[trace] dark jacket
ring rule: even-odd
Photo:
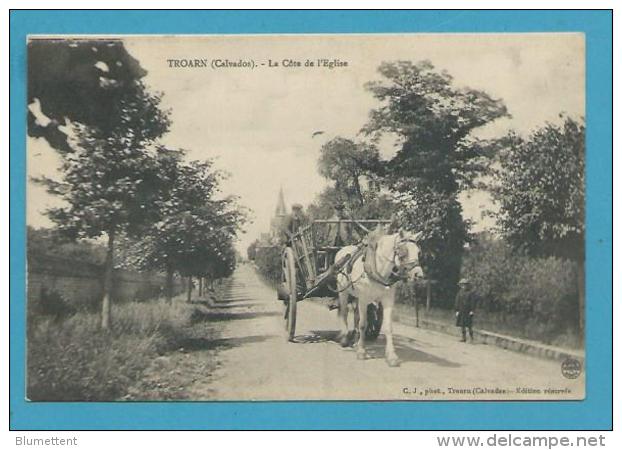
[[[284,240],[287,246],[291,245],[290,235],[297,233],[300,228],[306,223],[304,217],[299,217],[297,218],[291,215],[287,217],[285,224],[285,229],[288,233],[285,233]]]
[[[474,312],[476,305],[476,297],[471,288],[467,288],[461,287],[456,296],[455,303],[455,310],[458,314],[456,320],[456,326],[471,326],[473,317],[472,312]]]
[[[340,247],[352,244],[361,239],[355,229],[355,225],[350,222],[342,222],[340,223],[331,223],[328,228],[327,243],[328,245]],[[346,217],[340,217],[335,215],[328,220],[351,220]]]

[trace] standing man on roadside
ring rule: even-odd
[[[464,278],[459,281],[459,290],[456,296],[455,302],[456,320],[456,326],[461,327],[462,337],[461,342],[466,342],[466,331],[468,330],[471,343],[473,343],[473,328],[472,330],[476,299],[469,280]]]

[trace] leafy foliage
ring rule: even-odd
[[[62,180],[58,181],[43,177],[35,180],[45,185],[50,193],[60,196],[65,202],[64,206],[48,210],[47,214],[58,226],[61,231],[75,238],[85,237],[90,238],[106,235],[108,240],[104,276],[102,306],[102,328],[110,328],[111,292],[113,279],[115,237],[119,234],[138,235],[146,225],[157,219],[158,203],[163,197],[162,192],[168,190],[170,183],[166,168],[170,163],[171,157],[163,148],[154,146],[154,141],[167,131],[169,124],[168,112],[160,111],[159,104],[161,99],[159,95],[150,93],[142,83],[134,82],[118,92],[109,117],[95,126],[74,125],[76,141],[64,155],[61,168]]]
[[[219,191],[219,184],[225,175],[221,172],[213,169],[213,161],[181,161],[182,152],[167,151],[175,156],[170,162],[169,172],[172,183],[169,190],[165,191],[157,204],[159,220],[151,224],[146,234],[132,244],[129,253],[133,264],[142,269],[178,272],[184,276],[208,277],[214,279],[230,276],[235,266],[236,260],[233,245],[233,239],[241,230],[246,220],[246,213],[238,206],[236,197],[216,198]]]
[[[307,209],[308,215],[313,218],[329,218],[335,215],[334,205],[343,204],[349,217],[363,219],[385,219],[391,217],[393,207],[390,196],[382,190],[381,179],[382,164],[380,158],[379,152],[375,145],[363,142],[357,142],[341,137],[337,137],[323,145],[318,163],[318,170],[331,184],[318,194],[315,200]]]
[[[417,151],[434,148],[438,146],[453,153],[458,142],[467,137],[473,130],[507,114],[507,110],[501,100],[494,99],[484,92],[467,88],[458,88],[454,86],[452,77],[446,72],[437,72],[429,60],[415,63],[409,61],[383,62],[377,70],[386,80],[367,83],[366,87],[372,94],[385,104],[371,112],[369,123],[362,129],[365,133],[374,134],[380,131],[391,131],[410,141]],[[470,159],[470,155],[456,154],[455,161]],[[409,148],[403,148],[403,152],[407,153]]]
[[[259,272],[264,278],[270,282],[275,284],[281,281],[283,270],[281,265],[281,261],[282,248],[275,246],[263,246],[257,247],[256,251],[255,262]]]
[[[247,248],[247,259],[250,261],[254,261],[256,256],[257,248],[259,244],[259,240],[255,239]]]
[[[399,195],[398,200],[400,207],[396,213],[397,222],[405,228],[420,232],[419,243],[421,251],[421,261],[427,278],[437,281],[437,296],[442,305],[449,307],[453,302],[455,295],[455,286],[460,276],[464,243],[469,241],[469,223],[462,220],[462,208],[455,196],[436,192],[431,189],[419,189]]]
[[[386,219],[391,217],[394,211],[394,207],[393,200],[389,193],[381,192],[383,191],[373,192],[365,191],[363,195],[363,205],[354,204],[350,202],[346,202],[346,211],[348,216],[357,219]],[[320,192],[312,203],[308,205],[306,212],[309,217],[313,219],[326,219],[334,216],[335,212],[334,206],[339,203],[343,203],[343,196],[335,187],[329,186]]]
[[[501,321],[516,321],[531,329],[532,334],[538,329],[542,336],[531,336],[542,339],[562,334],[569,329],[577,330],[579,322],[579,313],[577,307],[578,288],[574,281],[578,268],[577,264],[557,257],[533,257],[514,250],[506,241],[482,233],[473,242],[465,256],[462,274],[469,279],[478,298],[478,310],[501,314]]]
[[[487,167],[491,144],[474,138],[471,131],[508,114],[501,100],[494,99],[484,92],[472,89],[455,87],[451,76],[445,72],[438,72],[428,60],[415,63],[407,61],[381,63],[378,71],[385,79],[367,84],[367,88],[382,105],[371,111],[368,123],[362,131],[377,140],[383,133],[398,134],[400,146],[395,157],[385,163],[382,171],[384,183],[395,193],[400,225],[424,233],[421,243],[429,275],[438,279],[440,292],[447,301],[454,296],[456,283],[458,279],[463,245],[467,241],[469,224],[464,222],[457,195],[462,190],[473,186],[474,181]]]
[[[30,136],[44,138],[55,148],[62,152],[69,152],[68,136],[60,127],[68,125],[68,121],[91,127],[100,127],[114,117],[119,98],[124,97],[126,89],[147,73],[126,50],[122,42],[117,40],[87,39],[60,40],[34,39],[28,42],[28,104],[38,103],[41,113],[49,120],[43,121],[30,111],[28,113],[28,132]]]
[[[474,235],[464,253],[461,276],[469,279],[476,298],[475,321],[477,328],[485,330],[539,341],[547,344],[581,348],[583,344],[578,326],[580,317],[577,307],[578,285],[573,281],[579,268],[575,262],[556,257],[535,257],[513,249],[505,240],[487,231]],[[396,299],[400,305],[406,305],[404,312],[414,314],[414,302],[424,303],[426,298],[425,286],[409,284],[397,287]],[[455,324],[454,308],[448,308],[438,296],[437,289],[432,287],[432,308],[429,312],[420,307],[419,311],[425,318]]]
[[[527,139],[522,139],[513,133],[506,138],[506,151],[501,154],[501,168],[495,172],[497,184],[493,192],[500,205],[498,223],[503,234],[514,248],[519,248],[536,255],[555,255],[582,261],[584,254],[584,214],[585,127],[582,121],[566,118],[563,125],[548,124],[537,130]]]
[[[371,144],[359,143],[340,137],[331,140],[322,146],[320,157],[318,161],[318,170],[321,175],[334,183],[335,189],[341,203],[349,203],[356,208],[364,204],[364,193],[362,185],[364,181],[371,185],[369,190],[373,191],[376,183],[376,175],[380,162],[378,149]]]
[[[76,140],[71,152],[66,153],[61,167],[62,178],[60,182],[47,178],[40,178],[35,180],[47,186],[49,192],[64,199],[68,205],[49,210],[47,215],[67,234],[74,237],[98,237],[105,233],[110,234],[126,231],[132,234],[139,234],[144,225],[155,218],[162,191],[167,189],[166,165],[170,163],[170,155],[161,148],[150,146],[167,129],[169,123],[167,115],[159,110],[160,96],[147,92],[144,85],[138,83],[125,92],[117,105],[115,120],[110,119],[103,128],[75,125]]]

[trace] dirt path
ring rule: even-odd
[[[562,377],[559,362],[544,360],[485,345],[459,343],[453,336],[395,324],[397,353],[404,363],[398,368],[389,368],[383,360],[384,342],[383,336],[369,346],[370,360],[358,361],[353,348],[343,349],[334,341],[337,327],[336,313],[311,300],[299,303],[296,343],[289,343],[284,339],[281,306],[273,291],[259,280],[251,265],[242,265],[227,283],[224,297],[192,329],[192,338],[182,350],[158,358],[147,372],[141,385],[135,389],[132,398],[155,399],[224,400],[438,400],[581,399],[584,394],[584,376],[573,380]],[[560,390],[554,394],[546,389]]]

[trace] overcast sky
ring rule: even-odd
[[[316,163],[321,145],[334,136],[356,137],[376,101],[363,87],[367,81],[380,79],[376,69],[382,61],[427,59],[453,76],[456,85],[479,89],[504,100],[512,117],[500,120],[480,131],[483,136],[500,135],[512,128],[524,134],[547,121],[556,121],[561,111],[575,117],[584,115],[584,42],[581,34],[432,34],[380,35],[341,35],[125,37],[127,49],[149,73],[144,80],[150,87],[164,93],[163,107],[172,109],[172,128],[163,140],[168,145],[188,150],[191,159],[216,158],[218,167],[232,174],[224,187],[225,192],[240,195],[242,204],[254,210],[254,221],[238,246],[243,249],[262,232],[267,231],[276,205],[278,190],[282,186],[288,208],[294,202],[309,204],[326,183],[317,173]],[[59,161],[45,141],[28,138],[28,175],[51,174]],[[256,69],[170,68],[168,59],[216,59],[255,60]],[[40,213],[55,202],[29,182],[28,224],[46,227],[50,222]],[[267,67],[259,64],[290,59],[302,62],[319,58],[336,59],[347,62],[347,67],[330,69],[320,68]],[[463,195],[464,215],[479,222],[481,210],[490,206],[486,196],[477,193],[469,199]],[[384,157],[390,157],[394,150],[388,141],[381,149]],[[325,133],[311,137],[317,130]]]

